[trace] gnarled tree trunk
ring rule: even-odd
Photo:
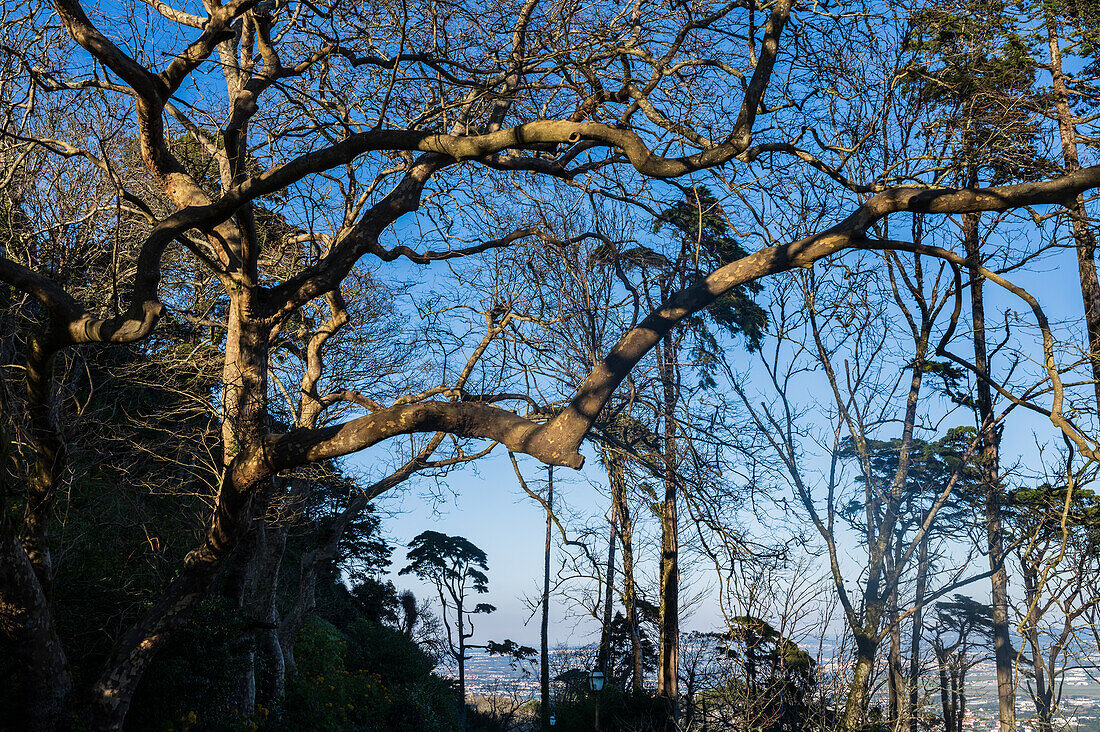
[[[266,435],[267,329],[250,321],[245,296],[231,292],[223,381],[224,386],[223,447],[226,466],[219,487],[212,519],[202,546],[188,554],[183,570],[141,620],[123,634],[93,689],[93,723],[98,730],[120,730],[141,677],[172,633],[186,621],[194,609],[209,593],[214,581],[250,527],[252,502],[256,493],[269,483],[270,469],[263,459],[263,442]]]

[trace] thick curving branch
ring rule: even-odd
[[[538,424],[513,412],[486,404],[463,402],[429,401],[392,406],[344,423],[323,428],[293,430],[285,434],[269,436],[262,447],[264,463],[273,473],[309,463],[343,456],[362,450],[395,436],[423,432],[447,432],[458,436],[490,439],[503,444],[510,450],[529,454],[545,462],[578,468],[584,463],[578,452],[568,456],[554,456],[541,453],[538,442],[532,439],[538,429]]]
[[[589,375],[567,407],[537,431],[532,440],[544,454],[558,457],[575,453],[600,411],[632,368],[682,319],[710,305],[714,300],[738,286],[772,274],[812,265],[815,261],[847,249],[907,249],[915,252],[914,245],[896,242],[879,242],[868,239],[865,232],[872,224],[896,212],[955,214],[1061,203],[1100,183],[1100,165],[1051,180],[979,189],[894,189],[878,194],[838,224],[824,232],[787,244],[765,248],[716,270],[701,281],[675,294],[625,335]],[[1028,302],[1044,332],[1044,364],[1055,388],[1055,403],[1051,411],[1051,420],[1085,450],[1085,438],[1060,416],[1062,389],[1053,360],[1053,344],[1045,318],[1036,301],[1029,294],[989,271],[983,274]],[[965,259],[952,252],[925,247],[919,250],[952,261]]]

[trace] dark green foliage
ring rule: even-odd
[[[361,577],[349,588],[343,580],[338,567],[331,567],[318,578],[314,614],[342,631],[361,619],[394,627],[398,619],[399,601],[396,589],[391,582],[368,576]]]
[[[657,215],[652,231],[657,234],[671,227],[679,251],[675,257],[668,257],[646,246],[633,247],[616,252],[609,246],[598,247],[593,254],[597,260],[608,261],[617,256],[623,268],[636,268],[654,271],[660,284],[662,300],[677,289],[693,284],[706,277],[712,271],[748,255],[733,233],[720,203],[706,186],[696,186],[685,193],[684,199],[672,203]],[[699,338],[698,354],[702,359],[715,358],[720,349],[707,326],[713,323],[734,336],[742,336],[749,351],[759,350],[767,323],[767,312],[752,299],[763,291],[762,285],[754,281],[740,285],[717,299],[702,312],[685,320]]]
[[[304,629],[295,647],[298,671],[288,679],[286,709],[283,718],[268,727],[273,730],[300,730],[307,729],[412,732],[449,732],[458,728],[458,701],[452,683],[432,673],[435,662],[414,643],[398,631],[365,619],[356,620],[343,632],[324,620],[312,619]]]
[[[936,612],[937,620],[944,628],[948,628],[955,634],[966,636],[972,633],[991,637],[992,629],[992,610],[988,604],[978,602],[967,596],[955,594],[951,601],[943,601],[936,603]]]
[[[1039,120],[1034,102],[1037,67],[1031,56],[1030,40],[1017,30],[1013,7],[999,0],[947,0],[926,6],[912,15],[906,49],[913,54],[901,80],[923,105],[936,110],[925,132],[952,145],[960,184],[973,187],[982,179],[994,183],[1037,178],[1052,167],[1039,150]]]
[[[976,434],[972,427],[957,427],[948,430],[944,437],[930,442],[915,438],[910,441],[909,465],[903,490],[906,500],[919,503],[923,499],[932,500],[945,489],[958,469],[959,473],[952,490],[952,499],[941,508],[937,518],[940,524],[950,523],[952,519],[982,497],[977,457],[969,448]],[[885,440],[866,440],[866,448],[871,470],[871,493],[881,495],[890,490],[896,475],[902,442],[898,439]],[[861,526],[865,519],[865,494],[858,499],[853,499],[843,507],[842,516],[854,525]],[[852,460],[858,459],[858,451],[852,440],[846,439],[840,456]],[[854,477],[857,483],[866,485],[867,479],[861,472]]]
[[[175,633],[143,678],[126,721],[129,730],[237,730],[244,724],[232,707],[236,691],[247,668],[246,655],[249,644],[243,621],[230,602],[217,596],[204,600],[187,625]]]
[[[630,624],[621,612],[616,611],[609,628],[609,682],[624,687],[628,685],[633,674],[633,656]],[[648,602],[640,601],[638,611],[642,621],[638,629],[640,640],[643,673],[648,674],[656,670],[657,650],[650,638],[656,617],[657,608]]]
[[[703,186],[695,186],[684,198],[662,211],[654,224],[654,232],[658,233],[667,226],[672,227],[679,236],[683,260],[694,264],[688,275],[691,279],[700,280],[711,271],[746,256],[747,252],[733,235],[722,207],[710,190]],[[737,287],[714,301],[705,311],[713,322],[731,334],[743,336],[749,352],[759,350],[767,320],[767,312],[752,299],[764,289],[758,282],[754,281]]]
[[[649,692],[643,691],[639,693],[616,686],[608,685],[599,693],[600,729],[604,732],[654,732],[665,729],[666,711],[664,701]],[[556,716],[555,732],[590,732],[593,728],[596,709],[596,694],[587,688],[587,672],[581,671],[576,682],[564,682],[555,684],[551,712]]]
[[[408,556],[410,564],[400,571],[401,575],[412,574],[437,584],[448,585],[458,584],[464,586],[468,582],[470,588],[479,593],[488,592],[487,558],[484,552],[463,537],[451,536],[433,531],[424,531],[411,541]]]
[[[538,652],[535,648],[519,644],[509,639],[502,642],[498,642],[490,640],[486,642],[485,651],[490,655],[495,655],[509,657],[514,668],[517,663],[529,660],[534,658]]]
[[[730,618],[731,629],[725,633],[709,635],[714,639],[716,652],[726,660],[718,683],[700,693],[696,705],[704,709],[707,705],[731,711],[735,717],[748,720],[750,728],[771,732],[791,732],[810,728],[819,717],[817,687],[817,663],[808,653],[763,619],[748,616]]]
[[[1035,488],[1022,488],[1009,493],[1007,507],[1019,524],[1028,526],[1027,537],[1038,533],[1061,534],[1063,518],[1067,529],[1084,539],[1087,546],[1100,547],[1100,498],[1093,489],[1076,486],[1071,497],[1067,495],[1067,486],[1045,483]]]
[[[350,590],[350,596],[355,602],[358,610],[364,618],[376,623],[395,623],[398,619],[399,599],[394,585],[390,582],[383,582],[373,577],[365,577]]]

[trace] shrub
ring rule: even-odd
[[[234,709],[241,680],[245,675],[249,637],[236,609],[229,600],[216,596],[201,602],[189,623],[174,634],[141,681],[126,721],[126,729],[171,732],[186,730],[240,730],[244,723]]]
[[[639,692],[608,685],[599,694],[600,729],[606,732],[646,732],[665,729],[666,712],[662,700],[646,691]],[[582,692],[561,695],[553,701],[551,711],[556,717],[555,732],[587,732],[592,729],[596,710],[596,694],[587,690]]]
[[[343,633],[327,621],[314,618],[304,628],[295,646],[296,672],[288,678],[285,711],[275,729],[286,730],[315,729],[358,731],[427,732],[450,732],[459,726],[457,697],[451,683],[433,673],[434,661],[413,642],[397,631],[372,621],[361,619],[351,623]]]

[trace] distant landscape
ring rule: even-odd
[[[536,700],[539,692],[538,665],[526,664],[516,665],[501,657],[480,653],[467,662],[468,685],[472,693],[480,695],[514,694],[522,700]],[[1062,707],[1064,716],[1059,721],[1059,728],[1071,732],[1100,732],[1100,683],[1082,670],[1071,670],[1065,675]],[[969,674],[968,687],[970,714],[964,725],[964,731],[996,732],[999,728],[998,721],[995,668],[993,662],[985,662],[977,665]],[[1021,688],[1017,706],[1020,732],[1036,732],[1037,728],[1030,719],[1035,714],[1025,688]],[[554,650],[555,667],[561,667],[573,659],[590,658],[595,650],[591,648]],[[441,672],[453,676],[454,668],[441,667]],[[930,695],[938,695],[938,689],[932,687],[925,692]],[[939,701],[933,696],[928,703],[934,705]]]

